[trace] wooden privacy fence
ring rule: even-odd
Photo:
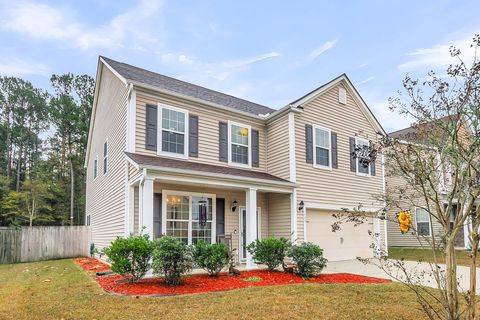
[[[26,262],[84,256],[90,255],[90,243],[91,235],[90,227],[86,226],[53,226],[51,227],[24,227],[17,229],[0,228],[0,264],[5,263]]]

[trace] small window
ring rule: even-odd
[[[98,155],[97,155],[94,160],[93,171],[93,173],[94,179],[97,178],[98,174]]]
[[[417,232],[417,234],[421,236],[430,236],[430,218],[429,214],[425,209],[421,208],[417,208],[415,212],[415,216],[417,227],[416,226]]]
[[[91,224],[91,220],[90,215],[87,215],[86,218],[86,226],[90,226]]]
[[[356,159],[357,163],[356,168],[357,166],[357,174],[360,175],[369,176],[370,174],[370,162],[368,161],[362,161],[365,159],[362,152],[360,152]],[[355,143],[357,147],[370,146],[370,142],[366,139],[356,138]]]
[[[331,130],[317,126],[313,126],[314,128],[314,139],[315,153],[314,158],[315,160],[314,165],[325,168],[331,168]]]
[[[108,170],[108,140],[104,142],[103,151],[103,173],[106,174]]]
[[[161,133],[161,153],[176,156],[186,157],[187,146],[186,145],[187,141],[186,137],[188,125],[188,114],[186,111],[170,107],[161,107],[161,122],[162,126]]]
[[[251,139],[250,134],[251,130],[250,126],[234,123],[229,123],[229,162],[231,164],[250,167],[250,149]]]
[[[343,104],[346,104],[347,103],[346,90],[343,88],[339,88],[339,102]]]

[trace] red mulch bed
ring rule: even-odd
[[[99,276],[96,278],[98,282],[106,291],[119,294],[132,295],[172,295],[222,291],[252,287],[293,284],[312,283],[322,283],[326,284],[341,283],[368,284],[390,282],[390,280],[344,273],[334,274],[321,274],[309,279],[303,279],[302,277],[292,274],[278,271],[270,272],[266,270],[254,270],[250,271],[243,271],[240,276],[229,276],[226,274],[222,274],[217,277],[211,277],[205,274],[185,276],[183,285],[173,286],[166,285],[162,278],[153,278],[143,279],[136,283],[132,284],[125,282],[123,277],[118,275],[106,276]],[[109,270],[109,266],[95,259],[86,258],[74,259],[78,263],[86,270],[101,271]],[[259,277],[258,282],[245,281],[253,277]]]

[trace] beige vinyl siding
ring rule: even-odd
[[[376,137],[375,129],[347,91],[347,105],[338,103],[338,89],[337,85],[313,100],[303,105],[305,111],[295,116],[296,156],[297,180],[298,185],[297,198],[300,201],[324,205],[333,205],[352,208],[361,204],[365,206],[382,206],[379,202],[374,197],[382,194],[382,169],[380,156],[376,161],[376,176],[367,177],[358,175],[350,170],[350,159],[349,138],[353,137],[361,131],[360,137],[375,141]],[[305,124],[323,126],[337,133],[338,157],[338,169],[327,170],[316,168],[311,164],[306,163],[305,144]]]
[[[416,235],[414,235],[410,232],[406,234],[402,234],[399,228],[399,224],[395,222],[395,217],[396,213],[402,210],[411,210],[413,217],[413,225],[416,226],[415,213],[416,206],[425,207],[426,203],[424,199],[415,196],[413,188],[410,188],[405,191],[407,195],[403,194],[404,198],[410,200],[400,201],[399,200],[398,207],[390,207],[387,213],[388,217],[387,228],[388,234],[388,245],[391,246],[420,247],[429,244],[422,239],[418,240]],[[401,187],[403,189],[408,183],[400,176],[387,175],[386,179],[387,189],[389,192],[391,197],[398,201],[399,197],[394,190],[398,190],[397,188]],[[432,219],[433,232],[438,242],[441,239],[442,227],[438,221]]]
[[[140,187],[136,186],[134,188],[134,234],[138,234],[139,232],[139,188]]]
[[[252,166],[251,170],[260,171],[266,171],[266,127],[263,121],[254,119],[236,114],[230,114],[225,111],[219,111],[212,108],[200,105],[196,103],[179,100],[159,94],[154,96],[137,91],[136,98],[136,139],[135,152],[140,154],[157,155],[156,151],[148,150],[145,147],[145,138],[146,104],[153,104],[162,103],[187,110],[191,115],[198,115],[199,119],[199,139],[198,143],[199,149],[199,158],[189,157],[189,161],[198,162],[227,167],[228,163],[219,161],[219,130],[218,126],[219,122],[233,121],[252,126],[251,128],[259,131],[259,157],[260,163],[258,168]],[[161,141],[158,141],[158,149],[160,146]],[[160,131],[160,123],[158,128]]]
[[[268,124],[267,131],[267,172],[271,174],[287,180],[290,179],[289,138],[289,131],[288,112],[285,115]]]
[[[297,240],[300,244],[301,243],[305,241],[305,231],[304,227],[305,219],[305,212],[304,210],[298,211],[297,209]]]
[[[125,185],[127,170],[124,152],[126,148],[126,124],[127,102],[127,88],[110,70],[103,65],[102,74],[100,80],[97,101],[95,119],[93,125],[92,136],[90,137],[91,147],[87,164],[86,207],[86,212],[91,215],[92,241],[99,249],[109,245],[115,237],[124,235],[125,227]],[[103,174],[103,145],[108,137],[108,169],[107,174]],[[93,161],[98,154],[98,177],[93,180]]]
[[[240,229],[240,207],[245,207],[245,192],[240,190],[231,190],[180,185],[164,184],[159,182],[155,182],[154,189],[154,193],[162,193],[162,190],[193,192],[208,194],[215,194],[217,198],[221,198],[225,199],[225,234],[232,234],[232,248],[239,249]],[[269,208],[267,200],[267,194],[259,192],[257,194],[257,207],[261,207],[261,236],[264,237],[268,236],[270,232],[269,223]],[[235,199],[238,204],[235,212],[231,212],[232,204]]]
[[[268,196],[268,200],[270,212],[268,221],[269,227],[269,231],[270,235],[274,235],[276,237],[284,237],[290,240],[291,236],[291,212],[290,208],[291,202],[289,194],[285,194],[269,193]]]

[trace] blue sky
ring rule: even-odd
[[[158,1],[8,1],[0,0],[0,75],[15,75],[31,80],[35,85],[48,88],[50,74],[70,72],[94,75],[98,56],[102,55],[257,102],[277,109],[318,86],[343,73],[348,75],[387,131],[406,127],[411,120],[389,113],[387,97],[396,96],[406,72],[422,78],[429,69],[441,70],[452,61],[448,53],[448,46],[453,43],[466,51],[473,35],[480,32],[480,1],[303,1]]]

